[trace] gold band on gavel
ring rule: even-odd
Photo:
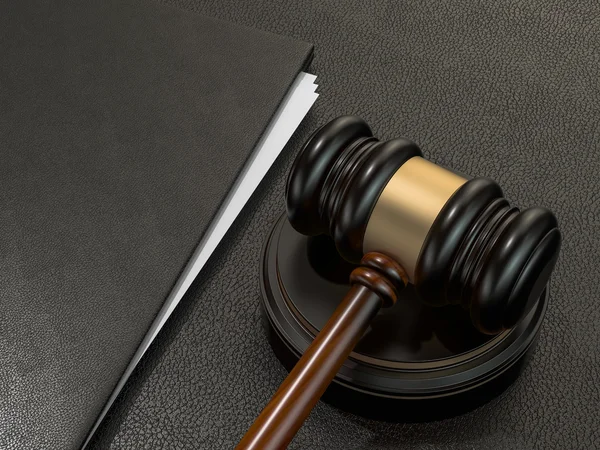
[[[406,271],[411,282],[414,281],[414,272],[422,246],[435,219],[448,200],[467,180],[461,176],[420,157],[413,157],[401,166],[388,183],[381,194],[369,218],[363,242],[363,252],[382,252],[394,258]]]

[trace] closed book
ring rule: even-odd
[[[133,0],[27,0],[0,5],[0,448],[81,448],[183,293],[314,100],[314,78],[302,72],[311,59],[311,44],[215,20],[149,1]],[[313,86],[311,93],[300,95],[308,82]],[[269,147],[268,156],[258,151]],[[262,167],[253,173],[254,162]]]

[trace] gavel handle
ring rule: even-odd
[[[326,324],[319,333],[235,449],[238,450],[273,450],[286,448],[348,356],[382,306],[382,299],[375,293],[366,287],[357,284],[352,287]]]

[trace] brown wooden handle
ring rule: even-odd
[[[368,253],[361,261],[362,266],[353,271],[350,278],[352,287],[326,324],[318,334],[272,398],[237,446],[236,450],[266,450],[286,448],[338,371],[381,307],[393,305],[397,298],[397,292],[407,284],[406,276],[402,268],[392,259],[384,255],[376,253]]]

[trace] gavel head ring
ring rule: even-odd
[[[498,184],[487,178],[468,178],[427,161],[416,144],[403,138],[382,142],[374,137],[368,125],[359,117],[345,116],[333,120],[315,132],[295,160],[286,188],[287,210],[290,223],[299,232],[306,235],[328,234],[332,237],[340,254],[349,261],[356,262],[368,251],[388,254],[401,264],[422,300],[434,306],[458,303],[468,309],[474,326],[485,334],[495,334],[512,327],[530,310],[546,287],[559,253],[561,236],[555,216],[546,208],[534,207],[520,211],[509,204]]]

